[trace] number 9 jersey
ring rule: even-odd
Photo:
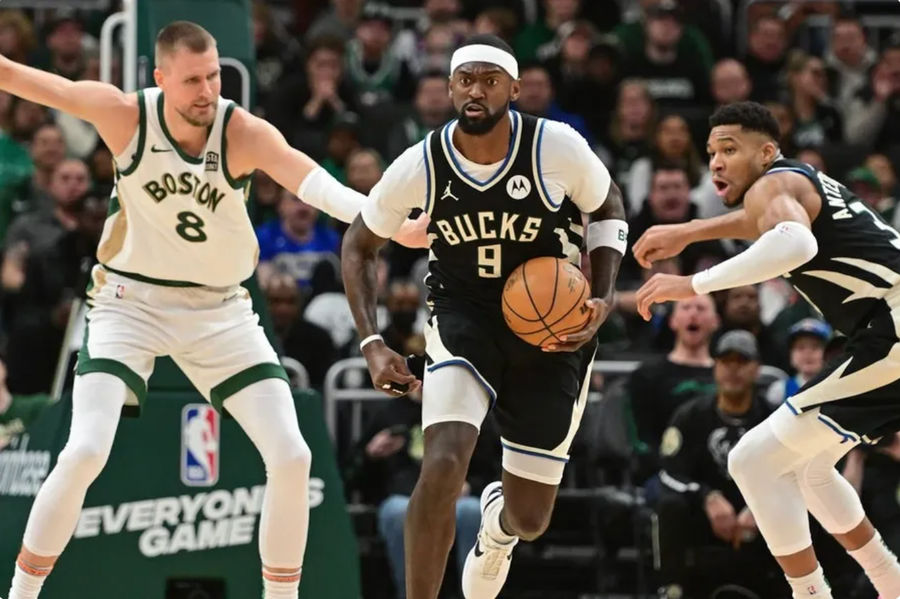
[[[125,151],[115,157],[116,181],[110,202],[109,212],[97,252],[98,261],[110,271],[156,283],[191,283],[216,287],[235,285],[252,275],[258,259],[258,244],[246,208],[249,177],[236,179],[227,171],[225,130],[236,104],[219,97],[215,119],[208,132],[207,144],[200,156],[192,156],[184,152],[170,134],[163,117],[164,95],[158,87],[138,91],[140,120],[138,129]]]

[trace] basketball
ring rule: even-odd
[[[524,341],[535,346],[541,346],[551,342],[562,342],[559,336],[574,333],[582,329],[590,319],[590,310],[584,303],[591,297],[589,283],[578,267],[565,260],[552,257],[538,257],[530,260],[518,266],[509,276],[504,285],[502,296],[502,310],[505,321],[511,330]]]

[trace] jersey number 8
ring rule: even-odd
[[[199,216],[189,211],[185,211],[178,214],[177,217],[180,224],[176,228],[176,232],[185,240],[191,242],[202,242],[207,240],[207,236],[203,229],[205,223]]]

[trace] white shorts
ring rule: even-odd
[[[241,286],[218,288],[201,286],[177,287],[144,282],[109,271],[99,265],[94,268],[88,294],[89,306],[83,344],[78,356],[76,375],[104,372],[121,378],[133,394],[125,405],[141,407],[146,395],[147,385],[156,357],[169,355],[204,397],[221,412],[223,400],[253,383],[268,378],[288,379],[253,310],[249,292]]]

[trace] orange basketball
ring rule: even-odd
[[[560,336],[577,332],[586,325],[590,317],[590,311],[584,302],[591,297],[588,282],[578,267],[565,260],[552,257],[538,257],[520,265],[507,277],[502,294],[502,309],[505,321],[514,333],[529,344],[540,346],[555,342],[561,342]]]

